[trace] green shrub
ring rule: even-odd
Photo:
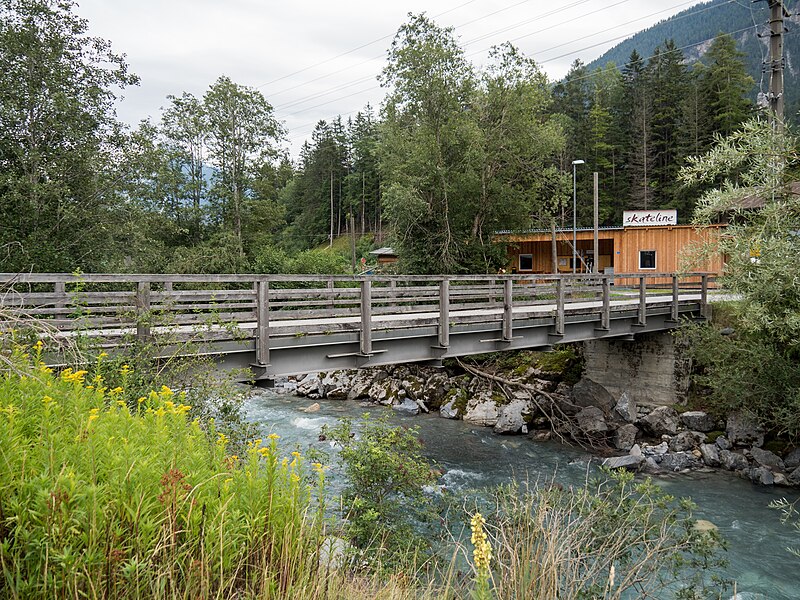
[[[343,494],[343,513],[346,519],[345,531],[357,551],[357,563],[372,568],[392,569],[412,565],[430,550],[430,542],[422,534],[419,527],[436,516],[431,496],[425,493],[423,487],[436,481],[436,475],[430,464],[422,455],[422,447],[416,429],[390,425],[386,414],[374,420],[366,414],[356,429],[350,419],[343,419],[334,427],[324,429],[324,435],[340,446],[338,458],[347,476],[347,486]]]
[[[56,376],[46,366],[18,351],[6,356],[10,367],[0,379],[0,560],[3,596],[23,599],[73,597],[149,598],[257,595],[279,598],[316,568],[315,512],[310,510],[313,487],[304,481],[305,466],[299,454],[283,457],[274,438],[252,442],[241,457],[230,453],[226,436],[189,419],[183,398],[166,387],[138,399],[136,408],[129,409],[120,387],[109,389],[99,377],[87,381],[85,370],[66,369]]]

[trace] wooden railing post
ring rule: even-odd
[[[642,326],[646,326],[646,317],[647,311],[646,300],[647,296],[646,283],[646,276],[643,275],[639,277],[639,303],[638,312],[637,325]]]
[[[440,282],[439,289],[439,320],[438,341],[441,348],[449,348],[450,331],[449,316],[449,304],[450,282],[447,278]]]
[[[54,283],[54,291],[57,297],[54,306],[58,311],[57,316],[61,317],[63,312],[66,307],[66,299],[65,282],[60,281]]]
[[[371,288],[372,282],[368,278],[361,281],[361,319],[360,342],[360,353],[365,356],[372,355],[371,318]]]
[[[259,280],[256,284],[256,303],[257,321],[256,344],[256,361],[258,365],[265,366],[270,364],[269,325],[269,284],[268,280]]]
[[[703,274],[701,277],[701,298],[700,302],[701,306],[701,313],[702,317],[708,319],[709,317],[708,311],[709,307],[708,302],[708,274]]]
[[[610,330],[610,283],[613,276],[607,275],[602,276],[602,301],[601,324],[601,329],[606,331]]]
[[[150,318],[150,282],[138,282],[136,298],[136,312],[137,334],[137,341],[144,342],[151,336],[151,330],[149,322]]]
[[[556,310],[556,317],[555,330],[556,335],[563,335],[565,330],[565,293],[563,276],[559,276],[556,280],[557,301]]]
[[[677,274],[672,274],[672,294],[671,317],[672,322],[678,322],[679,318],[679,279]]]
[[[511,278],[503,279],[504,289],[503,298],[503,326],[502,339],[506,341],[511,341],[513,338],[513,281]]]

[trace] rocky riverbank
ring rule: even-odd
[[[592,450],[607,466],[657,474],[713,469],[729,470],[760,485],[800,486],[800,448],[781,455],[764,448],[764,431],[740,415],[719,419],[701,411],[678,412],[671,406],[639,406],[632,398],[635,394],[624,392],[616,399],[602,386],[584,377],[572,385],[564,379],[563,371],[538,364],[524,362],[511,369],[487,368],[473,364],[463,364],[451,371],[414,365],[326,372],[278,382],[279,389],[312,399],[347,400],[387,406],[409,416],[429,411],[447,419],[461,419],[471,424],[491,428],[499,435],[527,435],[540,440],[557,437]]]

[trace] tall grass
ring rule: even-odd
[[[99,378],[88,382],[84,371],[65,370],[57,376],[39,362],[35,347],[31,357],[16,350],[12,359],[17,368],[0,378],[0,557],[2,596],[14,598],[131,598],[224,597],[244,593],[266,598],[286,596],[315,570],[321,522],[316,508],[311,509],[312,494],[321,494],[322,476],[313,485],[304,479],[308,469],[299,453],[282,456],[275,437],[250,443],[243,457],[228,453],[226,437],[187,419],[189,408],[167,387],[140,398],[134,410],[121,400],[122,388],[107,389]]]

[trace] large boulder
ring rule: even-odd
[[[740,413],[734,413],[728,417],[726,429],[726,435],[729,441],[734,445],[759,447],[763,445],[764,439],[764,430],[759,425]]]
[[[673,408],[665,406],[661,406],[656,408],[640,421],[648,432],[657,437],[664,435],[668,435],[672,436],[677,434],[679,422],[679,416]]]
[[[793,485],[800,485],[800,465],[790,473],[788,477],[788,482]]]
[[[602,465],[611,469],[618,469],[623,468],[628,470],[637,471],[640,469],[645,461],[644,457],[640,455],[632,455],[628,455],[615,457],[611,457],[604,459]]]
[[[695,431],[683,431],[671,439],[669,443],[669,449],[673,452],[679,452],[690,451],[696,448],[705,441],[707,436],[703,433]]]
[[[452,382],[445,372],[439,371],[434,371],[425,376],[424,386],[422,392],[423,398],[430,408],[434,409],[440,407],[445,400],[446,396],[453,386]]]
[[[476,391],[474,395],[468,401],[463,420],[469,423],[486,427],[494,427],[498,420],[500,412],[498,404],[493,397],[490,390],[483,388]]]
[[[770,486],[774,485],[775,481],[772,471],[764,467],[757,467],[749,470],[748,475],[751,480],[754,483],[765,486]]]
[[[638,408],[636,402],[625,392],[623,392],[618,399],[614,408],[614,414],[627,423],[634,423],[638,417]]]
[[[581,408],[592,407],[597,407],[606,415],[610,415],[616,404],[612,396],[605,387],[587,378],[583,378],[573,386],[571,394],[572,403]]]
[[[704,463],[710,467],[720,467],[720,462],[719,447],[714,444],[701,444],[699,448]]]
[[[458,419],[460,415],[459,416],[459,411],[456,405],[456,399],[452,399],[440,405],[439,414],[442,418],[453,419]]]
[[[319,387],[321,396],[330,399],[346,399],[355,373],[354,371],[342,370],[335,370],[325,373],[321,373]]]
[[[699,462],[695,456],[689,452],[671,452],[662,456],[660,464],[660,467],[665,470],[675,472],[682,471],[687,469],[696,468],[700,466]]]
[[[374,382],[369,391],[369,397],[375,402],[388,406],[401,403],[406,398],[406,391],[401,387],[400,382],[392,378],[387,378],[380,381]]]
[[[587,406],[579,411],[575,416],[577,426],[582,432],[588,436],[595,436],[607,433],[609,430],[608,424],[606,423],[603,411],[599,407],[593,406]]]
[[[770,451],[755,447],[751,449],[751,455],[754,461],[760,466],[768,469],[771,471],[782,471],[786,468],[783,460],[778,456]]]
[[[636,438],[639,433],[638,429],[634,424],[626,423],[617,429],[614,434],[614,447],[620,450],[627,451],[632,449],[635,444]]]
[[[401,403],[392,405],[392,409],[401,414],[408,416],[417,416],[420,412],[420,408],[416,401],[410,398],[406,397]]]
[[[530,403],[523,399],[514,399],[508,404],[502,407],[496,423],[494,426],[494,433],[501,434],[518,433],[525,427],[527,418],[530,414]]]
[[[401,387],[405,390],[407,397],[408,397],[415,401],[419,400],[421,401],[425,400],[424,390],[425,386],[425,381],[421,378],[415,375],[409,374],[401,380]]]
[[[305,376],[302,380],[298,382],[295,392],[297,395],[310,397],[315,399],[321,397],[320,380],[319,374],[311,373]]]
[[[800,447],[791,451],[784,459],[783,458],[786,470],[793,470],[800,466]]]
[[[713,418],[704,411],[688,411],[680,414],[680,419],[685,427],[690,430],[702,432],[709,432],[715,429],[715,422]]]
[[[749,464],[747,458],[739,453],[728,450],[719,450],[719,457],[721,465],[726,469],[733,471],[741,471],[749,468]]]
[[[352,380],[347,395],[347,400],[359,400],[369,398],[369,391],[374,382],[381,373],[388,377],[388,374],[384,371],[376,371],[369,369],[360,370]]]

